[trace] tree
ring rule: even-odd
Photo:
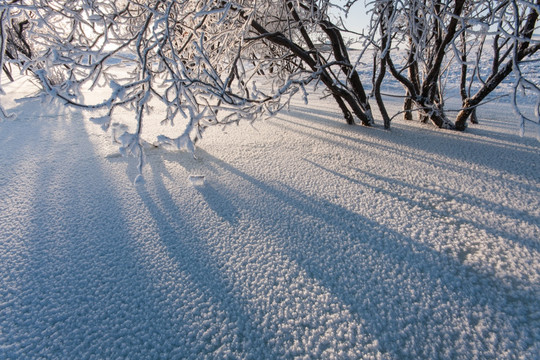
[[[381,92],[381,86],[385,76],[387,67],[392,39],[391,35],[392,31],[387,26],[393,23],[392,18],[396,16],[395,8],[392,1],[381,1],[377,3],[373,13],[375,20],[375,29],[380,28],[380,46],[375,45],[376,49],[374,60],[374,71],[373,92],[383,120],[385,129],[390,129],[390,124],[391,120],[384,103]],[[379,58],[378,69],[377,68],[377,57]]]
[[[10,81],[13,81],[12,69],[5,59],[6,58],[14,62],[22,56],[28,58],[32,58],[32,51],[30,46],[26,39],[24,33],[29,24],[28,20],[24,15],[18,14],[8,7],[0,5],[0,71],[3,71]],[[4,119],[10,117],[0,105],[0,119]],[[3,92],[0,82],[0,93],[4,93]]]
[[[68,83],[56,84],[53,93],[68,104],[84,106],[72,99],[81,84],[116,78],[112,71],[119,68],[118,64],[135,67],[137,75],[129,81],[115,82],[114,95],[129,89],[132,96],[138,89],[145,88],[149,96],[138,95],[130,98],[132,103],[138,98],[158,98],[168,107],[170,115],[185,107],[165,99],[155,85],[158,80],[177,84],[167,88],[169,96],[174,89],[176,97],[181,97],[179,83],[184,90],[187,84],[199,94],[205,93],[204,99],[192,108],[207,109],[205,118],[212,117],[218,107],[227,104],[239,107],[238,119],[254,114],[271,113],[281,106],[276,103],[287,93],[295,92],[311,82],[320,81],[327,87],[338,103],[348,123],[354,122],[348,106],[366,126],[373,122],[365,93],[357,73],[352,67],[340,31],[327,19],[328,1],[279,1],[253,2],[169,0],[165,1],[124,1],[112,3],[87,1],[19,1],[11,2],[4,11],[10,19],[30,14],[36,18],[19,22],[18,38],[24,42],[27,38],[37,39],[40,52],[25,54],[24,59],[9,56],[9,52],[1,52],[36,74],[47,92],[53,88],[41,73],[62,72]],[[333,46],[334,54],[323,54],[314,44],[308,33],[318,27],[324,30]],[[274,94],[249,90],[255,81],[262,80],[254,75],[268,74],[274,70]],[[113,113],[119,99],[103,103],[111,106],[109,114]],[[2,22],[3,26],[15,30],[14,23]],[[59,85],[71,94],[57,92]],[[241,88],[234,91],[233,83]],[[188,96],[192,101],[198,97]]]
[[[266,13],[251,19],[251,27],[258,36],[251,39],[267,41],[288,50],[289,54],[303,63],[314,74],[318,74],[317,78],[321,81],[332,95],[342,111],[348,124],[354,124],[353,117],[349,109],[361,120],[363,125],[369,126],[374,122],[367,96],[359,76],[351,61],[340,30],[328,19],[327,12],[329,1],[299,1],[285,0],[280,3],[287,7],[279,18],[270,16]],[[325,54],[317,47],[309,34],[317,31],[317,27],[326,35],[326,39],[331,45],[331,53]],[[278,68],[283,68],[280,64],[273,65]],[[278,29],[273,29],[269,25]]]
[[[490,7],[485,10],[486,14],[483,19],[489,20],[484,23],[485,30],[496,26],[496,31],[488,38],[485,33],[481,32],[477,55],[477,59],[481,59],[488,40],[492,42],[492,52],[491,69],[485,80],[483,80],[478,60],[471,81],[477,80],[481,84],[476,92],[463,99],[463,109],[458,113],[455,123],[457,129],[462,130],[466,129],[466,121],[474,111],[511,73],[515,74],[516,80],[513,88],[512,103],[521,120],[522,131],[526,121],[530,121],[539,125],[540,119],[538,115],[536,120],[528,118],[520,112],[517,102],[517,94],[519,89],[527,89],[532,91],[540,97],[540,89],[537,84],[527,79],[527,74],[523,69],[524,64],[538,63],[539,59],[534,57],[540,48],[540,41],[532,38],[537,30],[537,22],[540,9],[540,1],[528,2],[520,2],[512,0],[493,3]]]
[[[41,85],[44,93],[66,105],[94,112],[93,120],[106,130],[110,127],[122,153],[136,155],[142,168],[144,140],[142,136],[145,123],[156,120],[152,110],[159,107],[164,115],[160,120],[164,124],[185,123],[185,129],[175,139],[162,135],[152,144],[173,146],[192,151],[196,142],[208,126],[235,123],[244,119],[250,121],[274,114],[287,105],[294,94],[301,92],[307,100],[307,85],[322,83],[334,98],[349,124],[354,124],[353,112],[365,125],[372,125],[373,119],[368,101],[358,74],[351,63],[340,30],[329,21],[328,13],[329,1],[289,0],[255,2],[251,1],[198,0],[127,0],[112,2],[81,0],[13,0],[0,8],[2,40],[0,68],[7,62],[33,74]],[[84,92],[109,88],[109,95],[97,104],[84,101]],[[113,120],[119,108],[126,108],[134,113],[134,124],[119,124]],[[330,52],[323,52],[309,35],[315,31],[333,45]]]
[[[391,73],[406,89],[404,111],[407,119],[411,119],[410,113],[418,109],[423,120],[429,120],[440,127],[461,130],[465,129],[467,120],[490,94],[513,72],[517,80],[514,87],[513,104],[523,121],[540,122],[540,118],[531,119],[520,113],[517,101],[517,92],[521,87],[540,95],[539,87],[528,78],[529,73],[522,67],[538,61],[536,54],[540,45],[540,41],[534,37],[540,5],[538,0],[534,2],[510,0],[497,1],[447,0],[443,1],[421,0],[396,1],[390,0],[377,0],[372,3],[372,25],[379,29],[379,36],[374,31],[370,33],[370,40],[379,51],[380,72],[375,85],[376,98],[387,66]],[[463,106],[453,123],[447,116],[445,109],[445,78],[457,65],[461,67],[460,92]],[[487,56],[492,63],[491,72],[484,75],[481,64]],[[384,103],[378,99],[378,104],[384,119],[385,115]],[[406,49],[406,56],[400,61],[400,49]],[[492,41],[491,49],[486,45]]]
[[[85,0],[9,0],[0,4],[0,68],[11,77],[11,65],[33,74],[40,82],[44,93],[64,104],[95,112],[93,121],[112,131],[123,152],[138,155],[142,166],[143,129],[145,123],[156,119],[151,108],[161,108],[163,124],[185,123],[185,128],[177,138],[162,136],[152,143],[172,145],[190,150],[208,126],[235,123],[243,119],[251,121],[271,115],[288,105],[292,96],[299,93],[307,99],[309,85],[321,84],[335,100],[348,124],[355,123],[355,115],[366,127],[374,122],[368,97],[342,35],[343,30],[330,20],[329,8],[335,4],[330,0],[231,1],[227,0],[124,0],[113,2]],[[528,79],[523,66],[533,60],[540,44],[535,36],[540,0],[533,2],[513,0],[479,2],[471,0],[377,0],[372,2],[372,25],[365,44],[376,49],[374,94],[387,129],[391,125],[380,90],[388,70],[406,89],[404,109],[407,116],[413,111],[440,127],[464,129],[467,118],[510,73],[516,74],[515,94],[520,87],[540,94],[538,87]],[[460,90],[463,106],[454,123],[447,117],[445,109],[445,77],[457,63],[461,66]],[[112,120],[120,107],[133,111],[135,122],[126,127],[118,125]],[[83,93],[97,89],[109,88],[109,94],[99,103],[85,103]],[[491,74],[484,74],[479,65],[491,40],[494,53]],[[345,10],[356,4],[353,0],[345,3]]]
[[[382,0],[374,2],[378,7],[373,13],[376,18],[375,24],[380,28],[380,48],[385,50],[381,53],[381,68],[388,66],[390,72],[406,89],[408,100],[403,108],[406,112],[411,111],[411,104],[415,103],[423,118],[430,120],[439,127],[448,128],[454,128],[444,111],[444,97],[441,80],[447,66],[448,56],[448,51],[458,33],[458,25],[464,6],[465,0],[431,1],[422,1],[414,0],[399,2]],[[401,46],[406,46],[407,52],[406,61],[399,65],[394,62],[393,52]],[[384,107],[383,103],[378,105]]]

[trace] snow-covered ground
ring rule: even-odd
[[[0,123],[0,359],[152,359],[157,358],[186,359],[308,359],[535,359],[540,352],[540,144],[531,134],[520,139],[509,105],[490,104],[480,111],[481,124],[472,126],[462,134],[412,122],[394,121],[392,130],[345,125],[332,101],[312,99],[309,105],[298,104],[270,121],[209,130],[193,158],[189,153],[147,149],[143,183],[134,184],[137,160],[120,157],[109,136],[87,120],[88,115],[34,101],[17,105],[10,100],[26,90],[21,81],[6,85],[2,104],[18,114],[17,119]],[[189,176],[205,176],[203,185],[194,185]]]

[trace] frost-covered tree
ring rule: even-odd
[[[375,48],[373,82],[373,92],[383,120],[385,129],[389,129],[391,120],[384,103],[381,92],[381,86],[386,74],[392,41],[392,31],[386,27],[394,23],[393,19],[397,13],[392,1],[380,1],[375,4],[373,11],[372,25],[371,34],[377,34],[376,30],[380,30],[380,43],[373,41]]]
[[[21,13],[9,6],[19,1],[15,0],[10,2],[10,4],[0,4],[0,70],[7,76],[10,81],[13,81],[13,70],[10,63],[5,60],[16,61],[21,57],[28,58],[32,58],[32,50],[25,36],[25,31],[29,24],[28,14]],[[0,105],[0,119],[9,117]],[[0,93],[3,93],[2,87],[0,82]]]
[[[390,72],[406,88],[407,98],[404,108],[405,113],[411,111],[414,102],[423,119],[430,120],[439,127],[451,128],[452,124],[446,115],[444,109],[443,76],[452,58],[448,56],[449,51],[459,32],[459,24],[466,0],[428,1],[409,0],[403,1],[379,0],[374,2],[375,6],[372,23],[379,29],[380,40],[374,39],[374,43],[379,43],[381,67],[387,65]],[[402,60],[398,58],[402,48],[406,49],[406,55]]]
[[[540,87],[529,77],[536,72],[540,57],[536,54],[540,48],[540,39],[538,39],[538,17],[540,13],[540,1],[521,1],[511,0],[488,2],[480,8],[472,19],[477,20],[465,22],[465,32],[469,34],[469,39],[475,36],[475,60],[470,73],[469,88],[465,89],[467,69],[462,70],[461,92],[463,99],[463,108],[458,114],[454,125],[460,130],[465,129],[467,119],[473,114],[475,109],[510,75],[514,74],[514,83],[512,97],[512,103],[521,120],[521,126],[522,132],[526,121],[540,126],[539,102],[536,106],[536,118],[527,117],[519,109],[519,105],[517,100],[519,90],[528,91],[540,101]],[[483,72],[481,64],[487,61],[491,65],[488,72]],[[466,51],[462,51],[462,57],[466,56]],[[471,87],[475,86],[475,91],[471,91]]]
[[[535,56],[539,46],[537,20],[540,9],[540,2],[511,0],[501,1],[445,0],[376,0],[371,3],[372,27],[369,40],[374,44],[378,54],[379,74],[375,83],[375,95],[385,122],[389,126],[389,119],[378,91],[387,67],[394,78],[401,82],[406,90],[404,108],[405,118],[410,120],[412,111],[418,111],[422,120],[429,120],[440,127],[463,130],[467,119],[473,114],[473,122],[476,108],[513,72],[516,79],[513,97],[516,110],[523,120],[539,124],[540,118],[528,118],[519,111],[516,94],[520,88],[539,95],[538,84],[531,80],[533,65],[539,59]],[[453,122],[449,119],[445,110],[446,80],[456,68],[461,68],[460,91],[463,107]],[[491,69],[487,74],[483,69],[486,61],[491,63]]]
[[[14,0],[1,2],[0,8],[2,36],[1,66],[17,64],[21,70],[32,73],[39,81],[45,94],[67,105],[94,112],[93,121],[112,131],[123,153],[138,155],[142,167],[143,129],[145,124],[156,119],[156,108],[162,116],[158,121],[169,124],[182,123],[184,130],[176,137],[160,136],[153,144],[166,144],[190,150],[208,126],[234,123],[244,119],[251,121],[274,114],[289,103],[291,96],[300,91],[307,99],[308,85],[322,84],[338,104],[348,123],[354,123],[353,113],[367,126],[373,121],[368,101],[358,74],[351,63],[340,31],[330,22],[328,14],[329,1],[285,0],[272,1],[172,0],[125,0],[119,1],[75,0]],[[120,108],[129,109],[134,115],[134,124],[119,124],[113,119]],[[108,93],[99,103],[88,103],[84,97],[85,93],[97,90],[101,93],[108,88]],[[330,52],[324,52],[312,38],[313,34],[324,37],[332,46]]]
[[[333,96],[343,113],[347,123],[352,124],[354,120],[351,111],[361,120],[362,124],[368,126],[374,123],[368,99],[358,73],[350,59],[346,45],[339,28],[329,20],[328,13],[329,1],[289,0],[282,0],[272,4],[280,3],[283,7],[278,16],[270,16],[265,12],[251,20],[252,29],[257,35],[251,39],[262,40],[286,50],[287,56],[301,62],[306,71],[318,74],[318,79]],[[316,41],[330,44],[329,51],[324,51],[316,45]],[[284,68],[279,64],[272,64],[272,68]],[[314,40],[312,34],[316,34],[318,38]]]
[[[150,142],[191,149],[208,126],[235,123],[244,119],[251,121],[271,115],[288,105],[292,95],[300,93],[306,98],[312,85],[322,86],[335,100],[348,123],[353,124],[356,116],[365,126],[374,123],[369,102],[356,67],[359,59],[351,59],[340,28],[330,20],[329,9],[335,5],[331,0],[272,0],[254,1],[204,0],[122,0],[113,2],[94,0],[0,0],[0,68],[11,77],[14,66],[38,79],[45,94],[67,105],[94,112],[93,121],[112,131],[115,140],[121,144],[121,151],[139,156],[142,166],[143,128],[149,122],[160,121],[164,124],[181,124],[181,131],[174,136],[161,136]],[[539,1],[509,0],[502,1],[444,0],[376,0],[370,3],[373,16],[365,47],[375,47],[374,94],[387,128],[391,125],[379,88],[388,71],[406,88],[405,114],[416,111],[440,127],[464,129],[467,118],[510,73],[516,74],[515,93],[521,88],[540,93],[536,84],[530,80],[523,66],[532,62],[540,44],[536,35]],[[447,116],[445,109],[445,77],[456,65],[461,67],[461,92],[463,107],[454,124]],[[479,69],[490,41],[494,53],[491,73],[487,74]],[[122,108],[133,112],[133,123],[119,125],[114,115]],[[103,101],[91,103],[85,100],[84,94],[99,89]],[[344,10],[354,6],[356,0],[345,3]]]

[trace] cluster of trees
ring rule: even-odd
[[[32,74],[40,83],[44,93],[65,104],[97,112],[93,120],[105,129],[115,127],[114,116],[119,108],[126,108],[134,112],[135,126],[114,134],[124,152],[138,155],[142,161],[142,127],[148,121],[156,121],[151,106],[162,106],[164,117],[158,121],[173,124],[181,119],[188,125],[178,138],[159,136],[158,143],[191,149],[207,127],[246,119],[251,121],[274,114],[289,104],[291,97],[296,94],[306,97],[311,88],[322,87],[335,101],[347,123],[352,124],[357,120],[369,127],[374,121],[369,99],[374,97],[387,129],[392,124],[381,93],[381,83],[390,76],[398,80],[404,88],[404,116],[409,120],[415,112],[422,121],[430,121],[440,127],[464,130],[468,119],[476,122],[475,111],[510,74],[515,74],[515,92],[522,88],[540,95],[540,90],[523,69],[523,64],[535,61],[540,42],[537,36],[537,21],[540,10],[540,0],[373,0],[366,5],[372,20],[365,33],[357,36],[363,50],[357,59],[352,57],[343,35],[347,32],[336,15],[344,15],[357,4],[357,0],[348,1],[340,7],[332,0],[129,0],[111,1],[89,0],[0,0],[0,67],[10,80],[15,70]],[[463,107],[453,122],[445,113],[445,75],[458,65],[461,71],[460,89]],[[368,94],[357,71],[358,63],[369,54],[376,54],[371,59],[373,72],[372,91]],[[97,103],[84,102],[84,92],[105,87],[110,88],[110,96]],[[490,73],[485,73],[483,65],[489,52]],[[523,123],[540,121],[538,117],[531,119],[520,113]],[[0,116],[8,116],[3,109]]]

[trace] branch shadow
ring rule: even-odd
[[[47,108],[48,112],[59,112],[46,120],[39,116],[40,103],[32,103],[31,111],[26,112],[29,103],[18,110],[22,116],[6,126],[12,133],[7,142],[1,141],[5,149],[10,151],[10,160],[1,164],[15,169],[9,184],[0,184],[0,188],[8,186],[7,200],[12,206],[2,219],[3,229],[0,233],[2,244],[11,247],[7,253],[2,252],[2,261],[13,265],[7,275],[12,287],[1,288],[8,307],[0,318],[0,326],[4,331],[0,358],[104,357],[112,358],[127,354],[150,354],[166,350],[172,351],[170,343],[161,343],[160,338],[175,339],[177,325],[171,321],[158,303],[152,281],[143,270],[137,256],[131,231],[127,226],[120,200],[96,156],[93,148],[82,128],[82,115],[78,112]]]
[[[293,122],[282,117],[277,117],[280,124],[285,122],[323,133],[324,136],[317,137],[324,141],[329,141],[328,136],[358,144],[367,145],[374,148],[397,153],[396,147],[390,147],[383,144],[389,140],[398,147],[402,146],[411,149],[408,153],[398,152],[401,156],[406,156],[416,160],[440,166],[453,167],[458,171],[468,171],[468,168],[460,167],[454,164],[444,163],[436,159],[437,155],[448,157],[460,161],[467,155],[467,161],[481,166],[486,165],[495,170],[521,175],[532,180],[538,180],[538,169],[530,169],[530,165],[540,163],[540,147],[537,140],[530,138],[522,138],[517,135],[510,133],[496,137],[498,141],[491,139],[492,131],[481,129],[475,129],[470,135],[448,130],[443,130],[429,126],[411,128],[400,123],[390,131],[383,131],[379,129],[351,126],[332,120],[332,112],[317,110],[316,114],[306,109],[294,107],[289,113],[293,117],[305,118],[311,123],[322,125],[324,129],[301,122]],[[438,142],[434,141],[434,135],[451,138],[451,141]],[[370,132],[368,141],[365,136],[366,132]],[[329,132],[328,128],[337,129]],[[408,141],[414,138],[415,142]],[[294,132],[299,130],[291,128]],[[334,141],[339,145],[339,141]]]
[[[470,148],[470,152],[483,154],[488,153],[493,154],[492,157],[505,162],[504,168],[497,170],[497,174],[488,173],[479,169],[462,166],[436,159],[425,153],[434,145],[431,141],[428,148],[418,147],[423,150],[423,154],[416,154],[415,150],[405,151],[401,149],[410,149],[410,143],[403,143],[402,136],[392,136],[392,134],[381,135],[377,132],[369,133],[373,140],[368,141],[361,137],[355,138],[351,136],[328,131],[303,123],[294,123],[285,119],[279,119],[275,126],[285,127],[290,132],[313,138],[332,145],[334,149],[350,151],[354,153],[363,153],[362,147],[377,149],[383,154],[397,155],[401,158],[408,159],[445,170],[450,169],[458,173],[464,174],[473,173],[475,178],[483,177],[496,181],[500,180],[502,174],[507,174],[523,180],[512,182],[513,186],[523,193],[540,194],[540,188],[537,184],[538,177],[535,165],[535,157],[539,157],[540,164],[540,153],[535,153],[529,149],[525,151],[505,148],[499,151],[495,151],[486,145],[478,145],[479,147]],[[483,205],[486,210],[506,215],[510,212],[519,213],[519,221],[524,220],[534,224],[540,221],[539,217],[479,197],[465,192],[454,193],[454,198],[467,202]],[[412,187],[405,182],[391,179],[387,179],[416,190],[434,195],[448,196],[442,192],[416,187]],[[382,141],[391,141],[403,145],[394,147],[383,145]],[[527,166],[520,164],[516,165],[519,161],[503,160],[517,157],[526,162]],[[298,129],[304,128],[326,134],[321,136]],[[485,160],[478,163],[491,167],[492,165],[489,161]],[[335,138],[346,140],[344,144]],[[364,172],[360,169],[353,169],[358,172]],[[460,147],[460,139],[457,143],[457,147]],[[510,154],[501,155],[506,152],[510,152]],[[408,133],[405,138],[412,136]],[[363,174],[369,176],[368,171]],[[523,160],[524,156],[528,160]]]
[[[540,243],[534,234],[524,234],[520,235],[499,229],[495,229],[473,219],[468,219],[461,215],[459,209],[440,209],[436,206],[453,201],[459,201],[460,203],[473,204],[483,207],[482,212],[490,212],[512,218],[512,220],[525,222],[530,226],[540,223],[540,218],[526,212],[520,212],[513,215],[508,214],[510,209],[493,202],[460,192],[440,191],[423,187],[414,186],[404,181],[374,174],[357,168],[352,169],[360,174],[366,180],[362,181],[342,174],[334,170],[325,167],[311,160],[305,159],[305,161],[316,167],[348,182],[374,188],[379,193],[386,194],[391,196],[400,201],[408,204],[411,209],[415,207],[423,209],[440,218],[452,219],[448,224],[460,225],[467,224],[474,228],[480,229],[496,237],[500,236],[529,248],[532,251],[540,252]],[[415,200],[403,195],[399,191],[390,189],[409,189],[421,195],[422,201]],[[376,180],[381,181],[387,184],[386,188],[378,187],[374,187],[368,180]]]
[[[158,201],[144,185],[119,192],[115,177],[121,177],[122,160],[110,159],[100,160],[82,125],[82,113],[48,107],[51,116],[41,117],[41,102],[31,102],[13,110],[19,113],[18,119],[0,124],[0,165],[3,170],[0,179],[0,312],[1,343],[0,359],[38,358],[161,358],[227,357],[224,349],[240,357],[261,358],[274,354],[254,328],[248,315],[242,313],[243,304],[238,303],[229,285],[220,273],[208,245],[182,215],[182,210],[169,198],[162,182],[157,182]],[[219,203],[213,188],[204,188],[207,197]],[[170,282],[161,281],[160,274],[168,274]],[[147,218],[138,206],[147,210],[151,218]],[[235,222],[238,214],[233,213],[228,220]],[[163,244],[167,254],[156,252]],[[181,282],[187,277],[189,283]]]
[[[208,175],[216,174],[217,170],[210,163],[206,162],[202,159],[195,158],[190,154],[180,151],[162,151],[162,149],[152,149],[152,153],[147,155],[148,163],[152,170],[152,177],[158,182],[159,186],[160,192],[169,193],[163,181],[164,178],[174,181],[179,181],[170,172],[164,164],[168,162],[176,163],[183,167],[191,175],[196,174],[203,177],[202,184],[191,184],[194,189],[203,197],[205,202],[212,210],[216,215],[231,225],[237,224],[241,215],[239,209],[232,203],[228,199],[228,194],[226,189],[217,190],[215,185]],[[206,174],[199,174],[202,168]],[[129,176],[133,177],[134,173]]]
[[[256,327],[248,309],[248,304],[244,302],[231,281],[223,272],[223,260],[216,255],[216,239],[209,238],[204,229],[204,223],[209,219],[197,219],[195,214],[180,206],[172,197],[169,189],[163,179],[175,179],[163,164],[165,159],[178,160],[178,153],[161,152],[157,154],[148,163],[151,179],[137,187],[137,192],[156,223],[159,237],[168,254],[189,277],[211,305],[212,320],[202,325],[212,329],[200,329],[198,336],[208,332],[216,334],[225,331],[221,338],[204,336],[200,339],[189,339],[195,343],[202,340],[208,342],[203,350],[186,353],[187,357],[197,354],[202,357],[214,354],[218,357],[228,357],[218,352],[221,348],[225,348],[244,357],[257,359],[279,357],[279,349],[271,348],[266,340],[268,336]],[[203,186],[196,186],[193,190],[201,195],[205,202],[220,218],[231,226],[237,226],[240,213],[225,196],[218,192],[211,183],[206,182]],[[221,234],[218,240],[227,241],[227,232]],[[226,329],[221,329],[218,319],[222,322],[228,324]],[[186,159],[189,154],[183,154]],[[212,166],[208,167],[212,172]],[[202,228],[196,224],[202,224]]]
[[[495,354],[510,343],[513,354],[534,352],[535,305],[540,299],[538,286],[534,284],[527,288],[514,287],[486,272],[461,262],[453,256],[433,249],[374,221],[326,200],[307,195],[286,184],[263,182],[237,169],[206,152],[198,151],[213,164],[259,189],[264,193],[265,209],[252,208],[247,215],[254,221],[264,224],[266,231],[261,237],[280,240],[285,252],[311,276],[328,289],[354,312],[357,318],[378,341],[380,350],[392,358],[431,358],[465,356],[472,351],[482,354]],[[489,332],[495,332],[502,342],[493,344],[488,337]],[[283,209],[271,213],[268,209]]]
[[[232,225],[237,224],[240,217],[240,213],[237,208],[228,201],[227,196],[224,195],[219,191],[213,185],[207,181],[203,186],[198,187],[199,191],[203,196],[205,200],[211,209],[220,217]]]

